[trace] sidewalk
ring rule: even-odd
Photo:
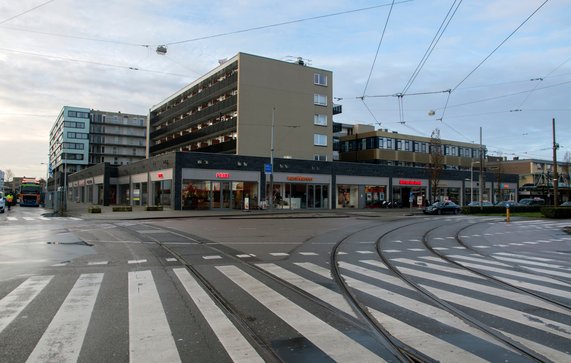
[[[422,214],[422,210],[416,209],[409,210],[405,208],[399,209],[345,209],[323,210],[301,209],[291,210],[283,209],[261,210],[237,210],[233,209],[219,210],[185,210],[179,211],[166,208],[162,211],[146,211],[144,206],[134,206],[130,212],[114,212],[112,206],[99,206],[101,209],[101,213],[89,213],[88,210],[89,205],[76,203],[70,203],[65,214],[68,217],[75,217],[87,220],[129,220],[152,219],[189,218],[219,217],[238,218],[341,218],[352,216],[373,217],[392,217],[417,215]]]

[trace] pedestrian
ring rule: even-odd
[[[8,211],[10,211],[13,200],[13,196],[12,193],[8,193],[6,197],[6,202],[8,207]]]

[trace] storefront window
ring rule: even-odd
[[[386,186],[365,186],[365,204],[366,208],[381,208],[383,203],[386,199]]]
[[[338,185],[337,192],[337,208],[358,208],[359,204],[359,189],[358,185]]]
[[[171,192],[171,180],[165,180],[153,182],[154,190],[155,205],[170,206]]]

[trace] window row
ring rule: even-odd
[[[67,115],[69,116],[67,117],[83,118],[88,119],[89,117],[89,112],[85,112],[68,110]]]
[[[63,148],[66,149],[84,150],[85,145],[82,143],[74,143],[64,142],[63,144]]]
[[[431,153],[431,146],[429,142],[421,142],[410,140],[406,140],[387,137],[372,137],[364,139],[345,141],[341,142],[341,151],[346,152],[373,149],[381,149],[407,151],[421,153]],[[457,156],[471,158],[478,158],[480,155],[480,150],[477,148],[463,148],[458,146],[445,144],[441,146],[443,151],[443,155],[452,156]]]
[[[64,127],[67,128],[73,128],[84,129],[85,127],[85,123],[81,122],[65,121],[64,123]]]
[[[85,133],[68,132],[67,134],[67,138],[70,139],[88,139],[89,134]]]

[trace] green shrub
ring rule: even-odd
[[[541,210],[542,215],[546,217],[546,218],[561,219],[566,219],[571,218],[571,208],[565,207],[542,207]]]

